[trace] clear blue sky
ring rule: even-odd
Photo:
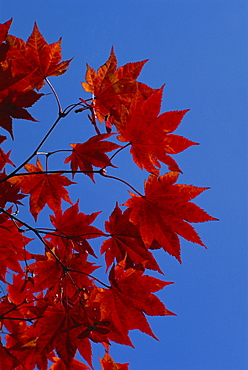
[[[177,133],[201,144],[193,147],[175,157],[184,173],[180,178],[180,183],[212,187],[196,199],[196,203],[220,221],[195,226],[209,250],[182,240],[182,265],[167,254],[158,252],[156,256],[167,280],[176,282],[163,290],[159,295],[169,309],[177,313],[177,317],[149,318],[152,327],[160,342],[136,331],[130,334],[136,350],[113,343],[111,353],[117,362],[130,362],[130,370],[230,370],[243,370],[248,368],[247,272],[248,262],[247,170],[248,80],[248,5],[246,0],[183,0],[65,1],[1,0],[0,23],[14,17],[11,33],[26,40],[32,31],[34,20],[38,23],[39,29],[49,43],[57,41],[62,36],[63,60],[74,57],[68,72],[63,76],[51,79],[60,97],[64,107],[77,101],[78,97],[86,97],[79,83],[84,80],[86,62],[95,69],[106,61],[113,44],[120,65],[149,58],[149,62],[145,66],[139,80],[155,88],[165,85],[162,111],[190,108]],[[57,109],[52,95],[42,98],[30,111],[40,123],[17,120],[14,125],[15,143],[12,160],[18,165],[34,148],[56,117]],[[81,210],[86,213],[104,210],[97,226],[102,227],[102,223],[114,207],[115,201],[124,202],[128,195],[125,187],[98,179],[92,190],[92,183],[85,176],[76,178],[80,185],[72,190],[73,201],[82,196]],[[88,132],[84,125],[86,117],[72,114],[58,128],[46,145],[43,150],[67,148],[68,140],[73,143],[87,139]],[[122,177],[131,181],[141,192],[146,173],[131,165],[122,170],[124,155],[118,161]],[[96,370],[100,369],[96,358],[104,353],[97,344],[94,348]],[[41,224],[45,218],[45,209],[39,219]],[[29,219],[23,210],[20,216]]]

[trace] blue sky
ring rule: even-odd
[[[34,20],[48,43],[55,42],[62,36],[63,60],[74,57],[68,72],[63,76],[51,79],[60,97],[64,107],[77,101],[79,97],[87,97],[80,84],[84,79],[86,62],[95,69],[107,60],[112,44],[120,66],[128,62],[149,59],[138,80],[156,89],[165,83],[162,111],[190,109],[176,133],[200,143],[175,157],[184,173],[179,177],[179,182],[199,186],[207,186],[211,188],[196,199],[196,203],[221,221],[197,225],[196,228],[209,250],[182,240],[182,265],[169,255],[158,252],[156,256],[167,280],[176,282],[158,294],[169,309],[177,313],[176,317],[148,318],[159,342],[135,330],[131,335],[136,350],[113,343],[111,353],[117,362],[130,362],[130,370],[166,369],[171,370],[187,370],[244,369],[248,367],[248,325],[247,314],[248,302],[247,205],[247,161],[248,75],[248,6],[245,0],[210,0],[206,1],[176,0],[75,1],[24,1],[1,0],[1,23],[14,18],[10,33],[26,40],[32,31]],[[57,108],[52,95],[42,98],[30,111],[40,123],[17,120],[14,125],[15,140],[12,159],[17,165],[28,156],[56,118]],[[98,228],[113,209],[117,199],[122,204],[128,197],[127,188],[98,178],[94,187],[87,177],[77,177],[78,185],[72,192],[72,201],[81,198],[81,210],[87,214],[103,209],[103,213],[99,218]],[[44,150],[67,148],[68,140],[73,143],[87,139],[92,132],[88,129],[86,116],[70,114],[44,146]],[[141,171],[134,165],[126,163],[126,156],[120,156],[117,162],[121,176],[142,191],[146,173]],[[94,350],[96,370],[100,369],[96,358],[103,355],[101,347],[96,345]],[[40,223],[45,222],[48,213],[45,209],[40,218]],[[54,161],[54,169],[62,163],[59,155]],[[34,223],[23,210],[22,217]],[[12,148],[11,140],[4,148]]]

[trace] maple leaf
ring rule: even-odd
[[[51,215],[50,218],[51,222],[56,229],[53,233],[62,237],[50,235],[46,236],[52,238],[53,242],[58,244],[62,242],[66,247],[67,252],[72,248],[80,252],[86,251],[92,255],[96,257],[94,252],[90,245],[86,239],[90,239],[99,237],[104,235],[102,231],[93,226],[90,225],[96,218],[100,212],[96,212],[89,215],[84,214],[83,212],[79,212],[78,202],[69,208],[63,213],[59,209],[56,213],[55,216]]]
[[[12,118],[19,118],[34,121],[36,121],[31,115],[25,108],[31,107],[43,94],[39,94],[32,90],[33,86],[30,85],[31,74],[29,70],[21,69],[18,63],[19,69],[14,67],[13,65],[17,58],[15,54],[14,55],[13,60],[9,60],[5,61],[7,66],[4,67],[4,63],[0,64],[0,113],[1,117],[0,126],[7,130],[11,135],[13,140],[12,123]]]
[[[59,211],[61,207],[62,198],[69,203],[72,204],[67,191],[63,186],[68,186],[75,183],[71,181],[66,177],[59,174],[47,174],[43,171],[42,166],[38,158],[35,165],[30,164],[26,164],[24,167],[29,173],[40,172],[40,174],[32,175],[17,175],[7,180],[11,183],[18,185],[24,193],[30,194],[30,211],[36,221],[38,216],[38,215],[43,208],[46,204],[55,212]]]
[[[112,151],[121,147],[121,146],[111,142],[107,141],[101,141],[109,137],[114,134],[101,134],[92,137],[84,143],[70,144],[73,149],[72,154],[65,159],[64,163],[70,162],[71,169],[76,172],[79,167],[81,171],[93,171],[93,166],[102,168],[106,166],[106,165],[114,167],[109,160],[108,156],[104,153]],[[87,175],[94,181],[94,173],[90,172],[88,173],[84,173]],[[75,176],[74,172],[72,175]]]
[[[46,257],[41,256],[42,259],[29,265],[26,269],[30,273],[34,276],[34,284],[32,292],[38,292],[50,288],[49,290],[55,295],[57,291],[57,285],[60,280],[64,277],[65,273],[62,265],[58,261],[50,252],[46,252]],[[34,258],[38,259],[39,256],[33,256]],[[51,281],[53,282],[51,288]],[[48,246],[52,249],[50,245]]]
[[[61,39],[58,41],[49,45],[40,32],[36,23],[35,24],[32,33],[26,43],[16,37],[9,35],[6,39],[8,43],[12,48],[6,56],[12,57],[11,52],[13,52],[16,57],[16,61],[15,65],[18,69],[18,63],[22,62],[21,64],[28,70],[33,72],[31,86],[39,90],[43,87],[45,78],[49,76],[59,76],[66,72],[71,60],[61,62]]]
[[[124,204],[131,209],[130,220],[134,225],[138,225],[142,239],[148,249],[154,240],[170,254],[174,256],[181,262],[180,253],[180,242],[178,236],[179,235],[189,241],[205,246],[193,227],[188,223],[193,223],[204,222],[217,219],[210,216],[202,209],[190,201],[208,188],[174,183],[178,180],[179,173],[173,171],[159,177],[151,174],[145,184],[145,196],[140,196],[130,193],[133,196]]]
[[[146,60],[139,62],[129,63],[121,67],[117,68],[117,60],[112,47],[109,60],[96,71],[87,64],[87,70],[85,78],[87,82],[81,84],[84,90],[93,94],[93,105],[96,116],[101,123],[108,114],[119,114],[122,105],[128,107],[137,89],[137,85],[136,80],[140,73],[144,64],[148,61]]]
[[[60,294],[61,290],[65,290],[68,297],[72,297],[77,293],[79,289],[85,290],[92,286],[92,281],[88,276],[99,267],[94,265],[94,264],[87,261],[87,253],[62,253],[62,257],[59,249],[52,249],[50,244],[49,246],[56,255],[57,259],[49,252],[46,253],[46,257],[37,255],[33,255],[31,256],[37,260],[25,269],[34,276],[33,280],[34,284],[31,292],[38,292],[42,290],[49,289],[46,296],[55,296],[56,294]],[[51,288],[51,280],[53,284]]]
[[[117,327],[110,317],[105,317],[104,321],[101,318],[101,308],[99,299],[99,295],[102,291],[102,289],[97,287],[89,287],[86,291],[88,291],[87,298],[85,302],[85,312],[87,315],[88,325],[85,325],[84,329],[78,336],[79,341],[77,342],[79,350],[88,363],[90,363],[85,355],[85,349],[82,353],[83,347],[79,345],[81,340],[87,337],[94,342],[99,343],[103,343],[106,347],[110,342],[108,341],[114,341],[114,342],[134,347],[128,335],[128,330],[127,328],[121,332]]]
[[[150,276],[143,275],[143,271],[131,268],[124,270],[125,266],[125,261],[121,261],[116,267],[112,267],[109,278],[111,283],[111,289],[99,289],[99,293],[96,298],[96,301],[100,303],[101,315],[101,320],[110,319],[120,332],[125,334],[129,330],[137,329],[157,339],[153,333],[148,323],[144,313],[151,316],[157,315],[161,316],[174,314],[166,309],[163,303],[153,294],[150,292],[156,292],[172,282],[165,282]]]
[[[85,314],[83,309],[78,302],[70,307],[65,307],[60,303],[55,303],[48,307],[41,318],[34,327],[30,329],[29,335],[37,338],[36,345],[37,350],[41,353],[48,353],[55,349],[59,356],[66,366],[66,368],[69,368],[77,349],[76,338],[81,329],[77,325],[82,325],[85,320]],[[71,329],[75,327],[75,329]]]
[[[25,108],[30,107],[44,94],[39,94],[32,90],[30,90],[20,95],[16,96],[10,92],[8,96],[0,100],[0,114],[1,118],[0,125],[2,127],[10,133],[12,139],[14,139],[12,127],[12,118],[24,119],[32,121],[37,122]]]
[[[130,142],[131,146],[130,152],[135,163],[142,169],[146,169],[147,171],[159,175],[160,162],[167,164],[170,170],[181,172],[175,160],[171,158],[169,154],[176,154],[197,143],[195,143],[181,136],[171,134],[177,127],[180,123],[184,115],[188,110],[168,112],[163,113],[158,116],[160,111],[163,87],[144,100],[139,92],[135,96],[126,121],[117,126],[117,129],[120,134],[117,138],[123,142]]]
[[[109,219],[105,224],[106,231],[111,234],[111,238],[103,242],[101,249],[101,254],[105,253],[106,268],[108,269],[116,258],[117,263],[121,261],[126,257],[126,267],[133,267],[133,264],[141,264],[145,262],[146,268],[162,272],[154,258],[151,252],[147,250],[140,235],[138,227],[132,224],[129,220],[130,215],[130,211],[128,208],[123,214],[117,203],[116,206]]]
[[[104,358],[100,359],[100,363],[102,368],[102,370],[128,370],[128,367],[129,363],[122,364],[118,363],[115,363],[112,357],[106,352],[105,353]]]

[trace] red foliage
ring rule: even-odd
[[[172,283],[145,274],[150,270],[163,274],[152,252],[155,249],[162,248],[181,262],[180,236],[192,242],[205,246],[191,224],[215,219],[191,201],[207,188],[175,183],[181,171],[172,156],[197,143],[173,134],[187,110],[160,113],[163,88],[155,89],[136,81],[146,61],[130,63],[118,68],[116,57],[112,48],[108,61],[96,71],[87,65],[86,80],[81,86],[93,96],[87,100],[82,99],[62,110],[57,94],[47,78],[65,73],[71,60],[61,62],[61,40],[49,45],[40,33],[36,24],[27,42],[8,34],[12,20],[0,25],[0,126],[13,137],[13,117],[36,121],[27,110],[44,95],[36,92],[47,82],[56,98],[59,109],[58,118],[34,152],[16,168],[8,173],[7,168],[15,165],[10,158],[11,152],[6,153],[0,147],[0,279],[6,287],[0,301],[0,329],[3,334],[3,342],[0,341],[0,370],[12,369],[23,370],[75,370],[92,369],[92,343],[101,343],[107,351],[100,361],[103,370],[128,370],[128,364],[115,363],[108,352],[110,342],[133,346],[129,336],[131,330],[137,329],[157,339],[145,316],[159,316],[174,315],[154,293]],[[105,232],[92,225],[101,211],[85,214],[79,210],[79,201],[73,204],[65,187],[76,183],[69,180],[68,174],[74,175],[84,173],[95,182],[95,174],[122,182],[132,190],[131,197],[123,204],[126,208],[122,210],[117,203],[105,224]],[[72,149],[59,150],[72,152],[63,161],[70,164],[70,170],[49,171],[48,157],[56,152],[47,153],[45,170],[41,164],[39,150],[58,122],[73,110],[77,112],[89,110],[89,120],[97,134],[80,143],[70,144]],[[112,162],[118,154],[129,146],[133,161],[149,173],[143,195],[123,179],[106,174],[106,167],[117,168]],[[35,220],[46,205],[54,212],[50,217],[50,228],[34,227],[18,216],[19,208],[25,206],[24,197],[29,197],[30,211]],[[95,276],[95,270],[101,268],[88,260],[89,256],[97,257],[98,251],[88,240],[106,238],[101,242],[100,251],[105,257],[106,271],[110,270],[107,284]],[[23,234],[29,231],[44,246],[44,254],[34,254],[28,244],[32,240]],[[109,133],[114,126],[117,132],[117,140],[127,143],[123,147],[115,142],[115,135]],[[88,365],[73,358],[78,351]],[[105,121],[107,133],[100,133],[101,121]],[[62,211],[62,200],[70,203],[70,207]],[[6,136],[0,135],[0,145],[6,140]],[[168,166],[170,172],[164,173],[164,165]],[[37,155],[36,164],[30,163]],[[105,153],[114,152],[111,157]]]

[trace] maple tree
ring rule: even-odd
[[[152,252],[161,248],[181,262],[181,238],[205,246],[191,224],[215,219],[191,201],[208,188],[175,183],[182,172],[172,155],[183,151],[196,143],[174,133],[188,110],[165,112],[160,114],[163,88],[154,89],[136,80],[147,60],[118,67],[113,47],[106,63],[96,71],[87,65],[86,82],[82,83],[82,88],[92,96],[86,100],[82,98],[63,109],[58,96],[48,77],[65,74],[71,60],[61,61],[61,40],[49,45],[43,37],[36,24],[27,42],[9,34],[12,19],[0,25],[0,125],[14,140],[13,118],[36,121],[27,110],[45,94],[38,92],[45,84],[49,85],[58,105],[58,117],[32,154],[14,169],[6,170],[16,165],[11,161],[11,152],[6,153],[0,147],[0,279],[5,286],[0,302],[0,327],[2,334],[0,345],[1,369],[38,370],[67,370],[92,369],[92,342],[101,343],[105,349],[105,354],[100,363],[103,370],[128,370],[128,364],[116,363],[109,354],[110,342],[133,346],[128,333],[135,328],[157,339],[148,322],[147,316],[159,316],[174,315],[154,293],[172,283],[148,275],[150,270],[163,274]],[[117,200],[104,228],[100,229],[92,225],[101,212],[86,214],[79,209],[79,199],[74,205],[69,194],[70,185],[75,184],[75,174],[85,174],[95,183],[97,175],[119,181],[129,189],[130,197],[121,207]],[[88,112],[88,123],[93,126],[94,135],[79,143],[70,143],[65,151],[70,152],[64,159],[67,169],[49,170],[48,158],[59,151],[47,152],[46,168],[41,165],[40,150],[59,122],[73,112]],[[114,161],[120,152],[129,152],[136,166],[148,173],[143,194],[122,178],[107,174],[106,167],[116,168]],[[29,212],[37,223],[40,213],[47,204],[52,212],[49,221],[50,227],[33,227],[23,219],[21,209],[29,199]],[[94,271],[102,267],[90,262],[89,255],[96,259],[99,252],[105,257],[106,282],[97,278]],[[28,245],[34,238],[43,246],[44,254],[34,254]],[[90,244],[90,240],[100,238],[98,250]],[[82,356],[84,363],[74,358],[77,352]],[[0,135],[0,145],[8,138]]]

